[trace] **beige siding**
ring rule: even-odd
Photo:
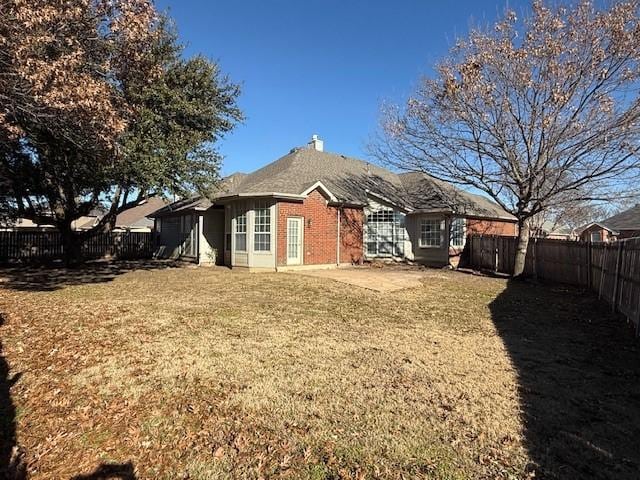
[[[273,200],[244,200],[232,203],[225,211],[230,214],[231,219],[229,227],[231,234],[231,265],[235,266],[257,268],[276,268],[276,223],[277,219],[276,205]],[[255,251],[255,209],[258,204],[263,204],[268,203],[270,210],[270,221],[271,247],[270,251]],[[236,218],[241,211],[246,211],[246,251],[241,251],[237,250],[235,233],[236,229]]]
[[[181,216],[166,216],[157,219],[159,230],[158,234],[159,238],[159,243],[158,256],[161,258],[178,258],[180,254],[180,228]]]
[[[449,228],[449,221],[443,214],[416,214],[414,215],[407,215],[405,222],[408,235],[414,260],[418,263],[430,266],[439,267],[448,265],[449,261],[449,240],[448,236]],[[440,247],[420,247],[420,223],[422,219],[434,219],[444,222],[444,228],[442,234]]]
[[[215,263],[219,264],[223,264],[224,232],[224,210],[211,208],[200,215],[201,220],[199,262],[201,264],[211,264]]]

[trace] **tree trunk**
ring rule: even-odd
[[[82,262],[81,253],[81,241],[77,233],[73,231],[70,224],[58,225],[58,226],[62,239],[64,261],[66,266],[73,266]]]
[[[530,227],[528,219],[519,221],[519,229],[516,248],[513,275],[515,278],[522,277],[525,267],[526,256],[530,237]]]

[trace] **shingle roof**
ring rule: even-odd
[[[616,231],[627,230],[640,230],[640,203],[631,208],[599,222],[609,228]]]
[[[497,204],[488,198],[468,192],[458,188],[453,185],[434,178],[422,172],[410,172],[399,174],[407,194],[408,201],[416,210],[427,211],[451,211],[455,213],[473,216],[496,218],[515,220],[514,216],[508,213]]]
[[[324,152],[309,148],[297,148],[279,159],[249,174],[234,174],[224,179],[219,193],[213,196],[212,201],[220,201],[225,197],[237,195],[285,195],[298,196],[320,181],[340,202],[365,206],[371,194],[409,211],[451,212],[465,215],[514,220],[516,219],[491,200],[459,189],[450,184],[439,181],[423,173],[407,173],[399,174],[361,160],[334,153]],[[208,208],[212,203],[200,196],[176,202],[155,213],[155,217],[188,210]]]
[[[122,228],[145,227],[153,227],[153,220],[150,219],[149,216],[169,203],[166,200],[158,196],[153,196],[138,203],[138,205],[128,209],[117,215],[116,220],[116,227]]]
[[[467,215],[516,220],[513,216],[504,211],[498,204],[484,197],[461,190],[448,183],[437,180],[423,173],[409,173],[397,174],[381,167],[356,159],[340,155],[307,148],[293,150],[287,155],[245,177],[230,194],[275,193],[300,194],[320,180],[340,201],[365,205],[368,200],[368,194],[373,194],[384,198],[396,205],[413,210],[430,211],[448,211]]]
[[[300,194],[319,181],[331,191],[340,201],[363,204],[367,202],[367,189],[400,204],[403,203],[402,192],[403,188],[399,176],[387,170],[369,163],[342,155],[319,151],[307,148],[301,148],[293,150],[285,156],[246,176],[231,193],[277,193]]]
[[[214,204],[210,200],[200,196],[196,196],[179,200],[159,209],[148,215],[150,218],[172,215],[182,212],[196,210],[206,210]]]

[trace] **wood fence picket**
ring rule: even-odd
[[[524,274],[546,281],[568,284],[590,289],[598,294],[599,298],[611,306],[612,310],[623,314],[636,326],[636,333],[640,333],[640,238],[632,238],[609,243],[593,243],[577,241],[544,239],[532,239],[529,243],[525,264]],[[484,269],[507,274],[513,274],[517,238],[480,235],[471,235],[467,242],[465,255],[471,268]]]

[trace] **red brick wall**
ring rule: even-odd
[[[517,236],[517,222],[512,222],[497,220],[467,218],[466,225],[466,231],[467,235],[474,234],[490,235],[509,236]]]
[[[341,263],[360,263],[363,259],[363,235],[364,213],[362,209],[345,208],[341,210],[341,236],[340,259]]]
[[[337,223],[338,207],[327,206],[327,199],[316,189],[302,202],[279,201],[277,205],[278,212],[277,227],[277,264],[281,266],[286,265],[286,243],[287,217],[303,217],[304,232],[303,265],[336,264],[337,244]],[[362,256],[362,228],[363,214],[361,209],[348,209],[342,209],[341,218],[341,262],[350,262],[359,261]]]
[[[615,239],[613,237],[608,230],[604,229],[598,225],[594,225],[583,231],[580,235],[581,240],[589,242],[591,239],[591,233],[599,231],[603,242],[609,242]]]

